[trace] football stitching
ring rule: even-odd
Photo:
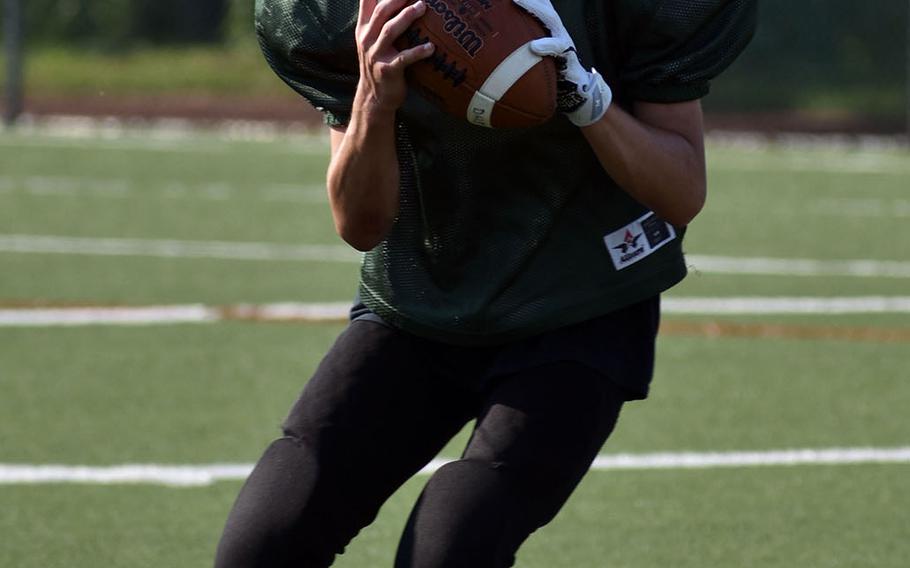
[[[433,65],[434,71],[441,73],[444,79],[452,82],[453,87],[458,87],[467,79],[467,69],[459,70],[455,61],[449,61],[446,53],[437,51],[426,61]],[[407,30],[405,36],[411,47],[415,47],[422,44],[429,42],[429,37],[421,37],[420,29],[416,27],[412,27]]]

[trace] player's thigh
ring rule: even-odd
[[[435,376],[425,341],[384,325],[370,321],[354,321],[339,337],[324,358],[292,408],[283,426],[286,434],[307,444],[319,456],[322,468],[337,469],[352,477],[358,466],[368,470],[373,483],[397,485],[435,456],[444,444],[471,418],[477,407],[476,395]]]
[[[566,362],[538,367],[507,377],[496,384],[489,392],[470,441],[464,452],[465,459],[488,464],[508,475],[515,493],[515,515],[533,525],[530,530],[547,523],[555,515],[585,474],[614,427],[627,394],[602,374],[581,364]]]
[[[442,467],[431,477],[411,515],[400,542],[395,565],[399,568],[503,568],[512,565],[519,546],[533,531],[549,522],[562,506],[590,466],[599,449],[613,428],[626,395],[601,374],[579,364],[559,363],[526,370],[496,381],[486,395],[486,401],[462,459]]]

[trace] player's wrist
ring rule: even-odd
[[[569,112],[564,113],[574,125],[580,127],[589,126],[599,121],[605,114],[612,102],[612,90],[597,70],[593,69],[589,72],[587,84],[578,86],[578,95],[585,100],[581,105]]]
[[[352,116],[368,124],[380,124],[394,122],[397,110],[396,109],[382,106],[367,106],[355,106],[352,110]]]
[[[375,146],[388,146],[393,140],[397,117],[395,112],[381,107],[353,106],[346,137],[351,139],[354,144],[366,150]]]
[[[612,91],[603,78],[595,69],[588,70],[581,64],[575,44],[548,0],[513,0],[518,4],[524,7],[540,19],[551,32],[551,36],[532,41],[530,45],[531,52],[543,57],[552,57],[556,59],[558,72],[557,89],[557,109],[575,125],[581,127],[588,126],[600,120],[612,101]]]
[[[385,82],[379,81],[370,75],[368,70],[361,68],[361,76],[356,89],[352,107],[355,112],[360,112],[375,116],[394,116],[398,109],[403,105],[406,98],[407,88],[403,78],[399,81],[386,80]]]
[[[399,105],[391,104],[387,101],[362,93],[364,92],[359,90],[352,106],[352,119],[367,125],[378,125],[394,123]]]

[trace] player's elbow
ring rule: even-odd
[[[373,249],[384,240],[391,224],[385,220],[372,217],[364,217],[359,219],[343,218],[335,217],[335,224],[336,232],[345,242],[358,251],[365,252]]]
[[[344,241],[357,250],[363,252],[371,250],[384,240],[395,220],[397,213],[397,209],[392,202],[379,199],[375,199],[375,195],[371,196],[360,195],[353,198],[346,197],[343,192],[333,192],[330,184],[329,198],[333,221],[336,232]]]
[[[361,178],[347,179],[340,175],[338,169],[330,168],[327,180],[329,202],[336,232],[344,241],[357,250],[364,252],[371,250],[383,241],[397,218],[398,203],[397,185],[367,182]]]
[[[677,198],[660,212],[658,214],[666,221],[677,227],[683,227],[688,225],[701,212],[706,202],[706,185],[704,180],[693,180],[688,186],[676,196]]]

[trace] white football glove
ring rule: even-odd
[[[541,56],[550,56],[556,58],[559,75],[557,86],[557,109],[565,114],[572,123],[580,127],[595,123],[603,116],[612,101],[612,91],[603,78],[594,68],[588,71],[581,65],[577,55],[575,44],[549,0],[513,0],[513,2],[537,18],[551,32],[551,37],[538,39],[530,43],[529,47],[534,54]]]

